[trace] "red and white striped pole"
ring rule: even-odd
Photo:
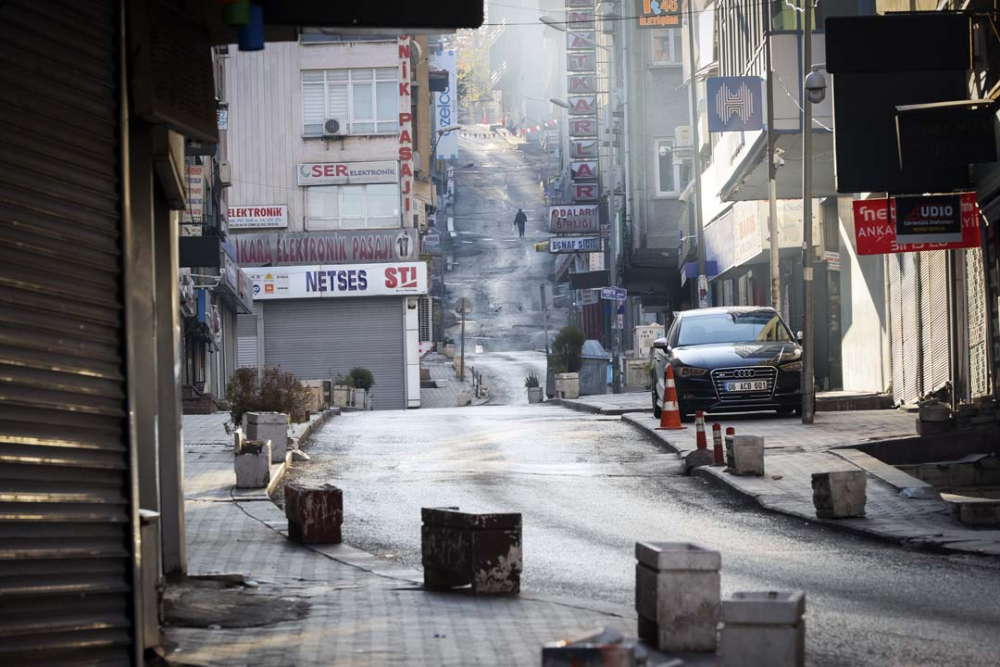
[[[713,433],[713,465],[720,466],[725,464],[725,459],[722,435],[721,424],[717,423],[713,423],[712,429]]]
[[[705,419],[703,411],[696,411],[696,444],[698,449],[707,449],[707,442],[705,428]]]

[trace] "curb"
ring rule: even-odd
[[[756,494],[741,487],[719,467],[701,467],[694,469],[692,474],[706,480],[718,488],[728,491],[754,504],[766,511],[801,520],[809,524],[820,525],[834,530],[907,548],[941,554],[960,554],[996,558],[995,554],[953,547],[930,540],[903,538],[882,532],[876,529],[835,520],[827,520],[778,506],[782,498],[793,498],[786,493]],[[631,425],[656,444],[673,453],[682,456],[682,450],[657,434],[652,427],[627,416],[623,416],[622,421]],[[871,475],[895,489],[896,487],[876,476]],[[827,453],[849,460],[831,450]],[[856,466],[863,470],[863,466]]]
[[[627,414],[634,414],[647,411],[649,408],[644,409],[638,408],[634,409],[624,408],[607,408],[569,399],[552,398],[545,402],[579,412],[612,416],[621,416]]]

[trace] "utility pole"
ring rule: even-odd
[[[698,126],[696,75],[695,38],[693,0],[687,0],[688,14],[689,51],[690,69],[690,116],[692,131],[693,148],[692,153],[692,166],[695,182],[695,197],[696,231],[698,246],[698,308],[708,308],[706,268],[704,228],[702,213],[702,198],[699,149],[700,145]]]
[[[782,310],[780,279],[780,261],[777,218],[776,185],[777,158],[775,152],[776,134],[774,130],[774,98],[772,64],[772,40],[773,26],[769,4],[763,4],[764,19],[768,24],[766,39],[766,85],[767,123],[769,198],[770,269],[771,293],[771,305],[780,314]]]
[[[802,103],[803,163],[803,253],[804,317],[804,352],[802,376],[802,411],[801,420],[803,424],[812,424],[814,420],[814,345],[815,335],[813,321],[813,265],[812,212],[812,103],[803,94]],[[804,3],[803,71],[807,76],[812,70],[812,56],[811,52],[812,32],[812,2],[808,1]]]
[[[544,330],[545,340],[545,351],[547,358],[550,352],[549,345],[548,317],[546,297],[545,283],[541,283],[540,286],[541,302],[541,306],[543,313]]]

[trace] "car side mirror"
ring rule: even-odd
[[[803,331],[800,330],[796,332],[796,338],[797,342],[801,345],[803,343],[804,337]]]
[[[660,350],[669,351],[670,347],[668,339],[664,338],[659,338],[653,341],[653,347]]]

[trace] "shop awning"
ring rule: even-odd
[[[722,201],[742,201],[765,200],[769,198],[767,154],[767,132],[761,132],[755,142],[746,153],[746,157],[734,168],[732,175],[719,192]],[[802,197],[802,135],[798,133],[779,133],[775,141],[776,149],[782,150],[781,157],[785,166],[779,166],[776,173],[777,199],[793,199]],[[834,145],[832,133],[822,130],[813,131],[813,198],[833,197],[837,195],[834,176]]]

